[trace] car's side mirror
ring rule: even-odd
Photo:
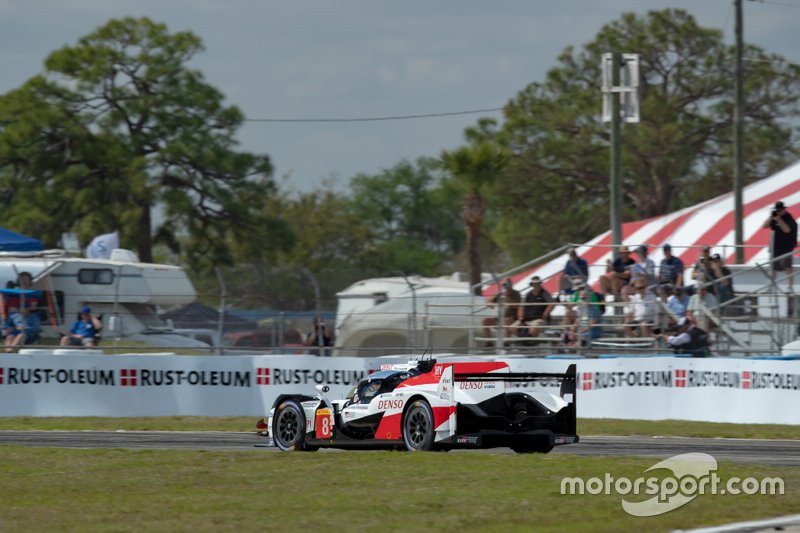
[[[328,385],[316,385],[315,388],[319,393],[323,394],[329,392],[330,388]]]

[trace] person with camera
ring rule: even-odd
[[[763,224],[763,228],[772,230],[771,249],[771,275],[774,279],[776,272],[785,271],[789,292],[792,292],[793,281],[792,264],[793,256],[789,255],[797,245],[797,224],[793,216],[786,210],[784,202],[778,201],[774,206],[769,217]]]
[[[693,357],[706,357],[710,355],[709,350],[709,340],[708,333],[695,325],[694,321],[687,317],[680,319],[676,325],[671,329],[670,334],[662,335],[665,340],[668,347],[672,349],[675,354],[687,354]]]

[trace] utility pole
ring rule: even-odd
[[[610,160],[610,224],[612,236],[613,257],[617,258],[617,250],[622,241],[621,217],[622,201],[621,176],[621,128],[620,101],[618,93],[613,93],[610,104],[611,122],[610,141],[611,145]],[[611,60],[611,83],[612,89],[620,86],[621,53],[613,52]]]
[[[734,0],[735,8],[735,16],[736,60],[734,118],[734,151],[733,185],[734,193],[734,219],[736,254],[736,264],[744,264],[743,233],[743,201],[742,186],[744,167],[743,140],[744,132],[743,113],[744,105],[743,82],[744,75],[743,70],[743,13],[742,0]]]

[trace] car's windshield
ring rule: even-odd
[[[378,392],[382,384],[383,380],[371,380],[367,379],[362,381],[357,385],[351,389],[346,398],[353,403],[368,403]]]

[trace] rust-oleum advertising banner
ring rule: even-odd
[[[387,364],[408,361],[408,357],[384,359],[349,357],[322,358],[307,356],[208,356],[76,354],[71,355],[11,354],[0,356],[0,416],[263,416],[280,393],[316,394],[315,385],[329,385],[331,398],[344,397],[356,383]],[[584,418],[675,419],[727,422],[800,424],[800,410],[792,408],[800,403],[800,361],[724,358],[697,359],[667,356],[661,357],[626,357],[599,359],[549,359],[507,358],[511,371],[563,373],[571,363],[577,363],[577,415]],[[558,393],[561,384],[554,380],[512,386]]]

